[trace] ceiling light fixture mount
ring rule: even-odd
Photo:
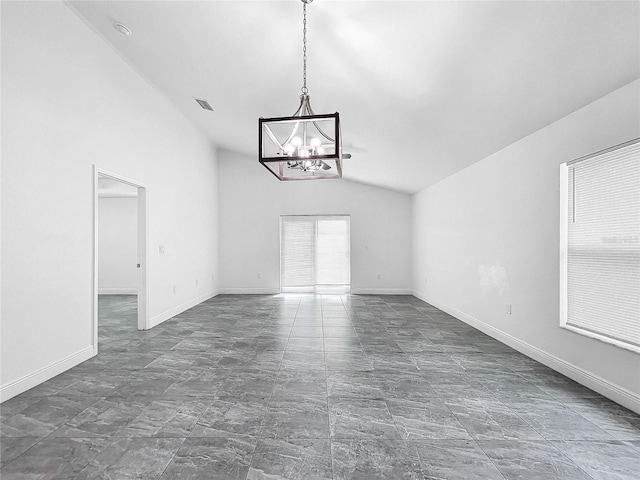
[[[281,181],[327,179],[336,179],[342,177],[342,160],[351,156],[342,152],[339,113],[316,115],[312,110],[308,93],[306,65],[307,57],[307,30],[306,7],[314,0],[300,0],[303,4],[303,85],[301,89],[300,104],[295,113],[289,117],[259,118],[259,162]]]
[[[131,35],[132,31],[125,25],[121,23],[115,23],[113,26],[115,30],[122,34],[123,35],[127,36]]]

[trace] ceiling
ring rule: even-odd
[[[99,176],[98,179],[98,197],[137,197],[138,189],[131,185],[109,177]]]
[[[308,6],[308,88],[315,113],[340,112],[345,151],[353,156],[344,162],[344,178],[411,194],[435,183],[630,82],[640,77],[640,3],[634,2],[414,1],[340,1],[316,0]],[[109,42],[118,53],[220,147],[256,156],[256,168],[262,168],[257,161],[257,118],[290,115],[297,109],[302,81],[302,5],[299,0],[257,1],[73,1],[67,3],[77,14]],[[193,97],[208,100],[215,112],[201,110]],[[133,33],[125,37],[113,28],[117,21],[127,26]]]

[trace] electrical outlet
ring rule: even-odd
[[[509,303],[507,304],[506,305],[506,313],[510,315],[511,313],[511,304]]]
[[[164,254],[165,252],[165,246],[163,245],[159,245],[158,250],[159,250],[159,254]]]

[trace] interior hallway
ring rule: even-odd
[[[636,479],[640,468],[640,417],[524,356],[412,296],[231,296],[219,295],[148,331],[136,331],[135,297],[117,296],[101,297],[100,355],[1,405],[2,479],[106,478],[183,479],[467,479]]]

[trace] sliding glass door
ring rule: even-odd
[[[350,216],[332,215],[330,216],[281,216],[281,292],[316,293],[348,293],[350,289]]]

